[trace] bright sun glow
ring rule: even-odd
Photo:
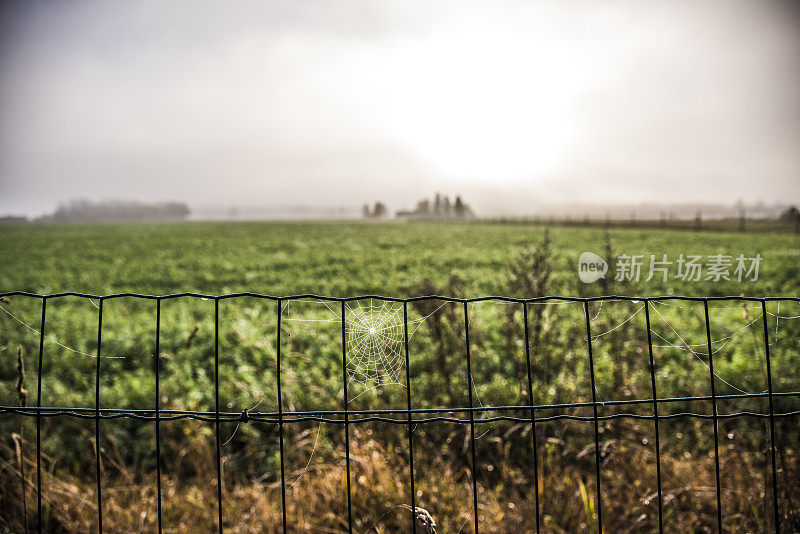
[[[396,40],[371,55],[365,74],[380,100],[376,107],[379,118],[397,140],[410,148],[439,174],[447,178],[510,181],[538,177],[553,170],[568,157],[568,149],[576,134],[575,107],[578,87],[597,72],[592,66],[582,64],[567,45],[553,45],[552,39],[533,28],[510,29],[476,17],[460,17],[435,33],[416,40]]]

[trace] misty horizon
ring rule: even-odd
[[[143,202],[181,201],[196,209],[212,206],[306,206],[315,210],[356,209],[380,199],[394,210],[407,208],[438,191],[463,195],[480,215],[530,215],[545,206],[667,204],[800,203],[800,49],[800,10],[786,3],[706,0],[685,5],[671,2],[615,2],[465,3],[444,1],[408,9],[398,4],[358,1],[337,4],[274,2],[222,6],[141,1],[122,4],[82,1],[59,4],[5,2],[0,7],[0,214],[43,215],[68,199],[128,199]]]
[[[255,221],[352,220],[365,218],[364,210],[379,202],[387,210],[380,219],[393,219],[412,212],[423,202],[431,203],[439,195],[445,202],[455,202],[459,197],[467,205],[473,216],[483,219],[504,218],[532,219],[545,221],[551,218],[559,220],[579,219],[647,220],[666,219],[685,220],[698,218],[713,219],[747,218],[752,219],[777,219],[795,204],[787,202],[766,203],[762,201],[748,203],[741,200],[731,204],[715,203],[658,203],[654,202],[589,204],[575,203],[553,204],[531,204],[526,212],[504,211],[474,212],[472,203],[461,195],[438,192],[427,196],[419,197],[414,205],[403,205],[378,199],[360,205],[320,206],[297,204],[272,205],[258,204],[210,204],[190,205],[175,199],[158,202],[145,202],[120,198],[95,201],[83,198],[60,202],[52,209],[40,214],[0,213],[0,222],[47,222],[64,222],[70,220],[160,220],[160,216],[147,215],[152,210],[180,208],[182,215],[173,220],[216,221]],[[87,209],[92,210],[87,218],[80,214],[74,219],[61,215],[75,210],[79,213]],[[133,217],[111,214],[114,210],[139,214]],[[110,213],[98,217],[95,213]]]

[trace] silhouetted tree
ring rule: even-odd
[[[793,222],[800,221],[800,210],[795,206],[791,206],[785,211],[780,215],[780,220],[789,222]]]
[[[455,200],[454,209],[455,214],[456,218],[460,219],[464,217],[465,213],[465,206],[460,195],[457,195]]]

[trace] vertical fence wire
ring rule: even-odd
[[[534,477],[535,515],[536,531],[538,534],[540,530],[540,515],[539,492],[537,449],[535,409],[534,408],[532,370],[530,354],[529,328],[528,317],[528,307],[526,302],[523,302],[523,314],[524,330],[525,352],[526,362],[528,394],[528,402],[531,407],[530,411],[532,446]]]
[[[221,534],[223,531],[222,479],[221,458],[220,431],[219,387],[219,299],[215,297],[214,304],[214,385],[215,407],[215,452],[217,483],[218,525],[218,530]]]
[[[769,416],[771,460],[772,489],[773,497],[774,523],[776,533],[780,532],[780,516],[778,498],[775,437],[775,430],[773,400],[773,393],[771,363],[767,316],[766,301],[761,299],[764,333],[765,353],[767,373]]]
[[[351,492],[350,451],[349,428],[349,411],[348,388],[347,359],[346,318],[346,303],[342,300],[341,307],[341,325],[342,347],[342,367],[344,395],[344,415],[345,437],[346,459],[346,476],[348,523],[348,532],[352,534],[352,515]]]
[[[41,457],[41,400],[43,353],[45,330],[47,297],[42,297],[42,307],[39,346],[37,377],[37,401],[36,424],[36,449],[37,457],[36,461],[37,477],[37,532],[42,533],[42,498]]]
[[[100,375],[102,336],[103,314],[103,298],[99,299],[98,314],[98,329],[95,379],[95,445],[97,496],[98,518],[98,532],[102,534],[103,528],[102,484],[100,434]]]
[[[408,326],[407,302],[403,301],[403,308],[404,336],[405,361],[406,381],[406,392],[408,429],[409,462],[410,482],[411,520],[411,530],[412,534],[416,534],[416,510],[414,476],[414,468],[413,461],[414,457],[413,440],[412,411],[410,377],[409,343]]]
[[[472,479],[474,518],[474,533],[478,534],[479,528],[478,500],[477,481],[477,470],[474,415],[471,361],[470,350],[469,325],[468,302],[463,302],[465,331],[467,378],[469,411],[470,440],[472,460],[472,467],[471,471]]]
[[[277,299],[277,323],[276,346],[277,388],[278,405],[279,443],[281,486],[282,524],[283,533],[287,533],[286,492],[284,458],[284,428],[282,402],[282,391],[281,386],[282,380],[281,375],[282,371],[281,348],[281,335],[282,299]]]
[[[595,449],[596,498],[597,502],[597,518],[598,532],[602,534],[603,529],[602,522],[601,475],[600,477],[601,461],[601,455],[599,441],[599,424],[597,406],[597,393],[595,381],[594,363],[591,332],[590,317],[588,305],[588,301],[584,301],[584,312],[586,323],[586,328],[588,347],[588,353],[590,377],[590,381],[592,396]]]
[[[703,299],[704,307],[705,323],[709,361],[710,382],[711,386],[712,414],[714,437],[715,474],[716,488],[717,514],[718,532],[721,534],[723,530],[721,496],[720,464],[719,459],[718,422],[718,411],[716,395],[712,345],[708,304],[708,299]]]
[[[157,490],[157,510],[158,532],[162,533],[162,504],[161,481],[161,460],[160,437],[160,381],[159,377],[160,357],[160,337],[161,315],[161,298],[156,299],[156,327],[155,350],[154,364],[155,382],[155,427],[156,449]]]
[[[645,300],[645,314],[647,334],[650,373],[652,393],[654,430],[655,434],[655,445],[654,443],[656,462],[657,496],[658,500],[658,520],[659,532],[663,534],[663,513],[662,490],[659,425],[658,404],[658,397],[656,383],[656,374],[651,331],[651,326],[649,310],[649,300]]]

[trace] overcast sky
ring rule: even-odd
[[[449,2],[445,1],[191,2],[5,2],[0,13],[0,212],[34,215],[52,210],[59,201],[77,198],[187,201],[190,205],[353,206],[383,198],[394,209],[436,192],[461,193],[481,212],[529,212],[538,204],[582,203],[800,201],[800,9],[794,4],[759,1],[631,1]]]

